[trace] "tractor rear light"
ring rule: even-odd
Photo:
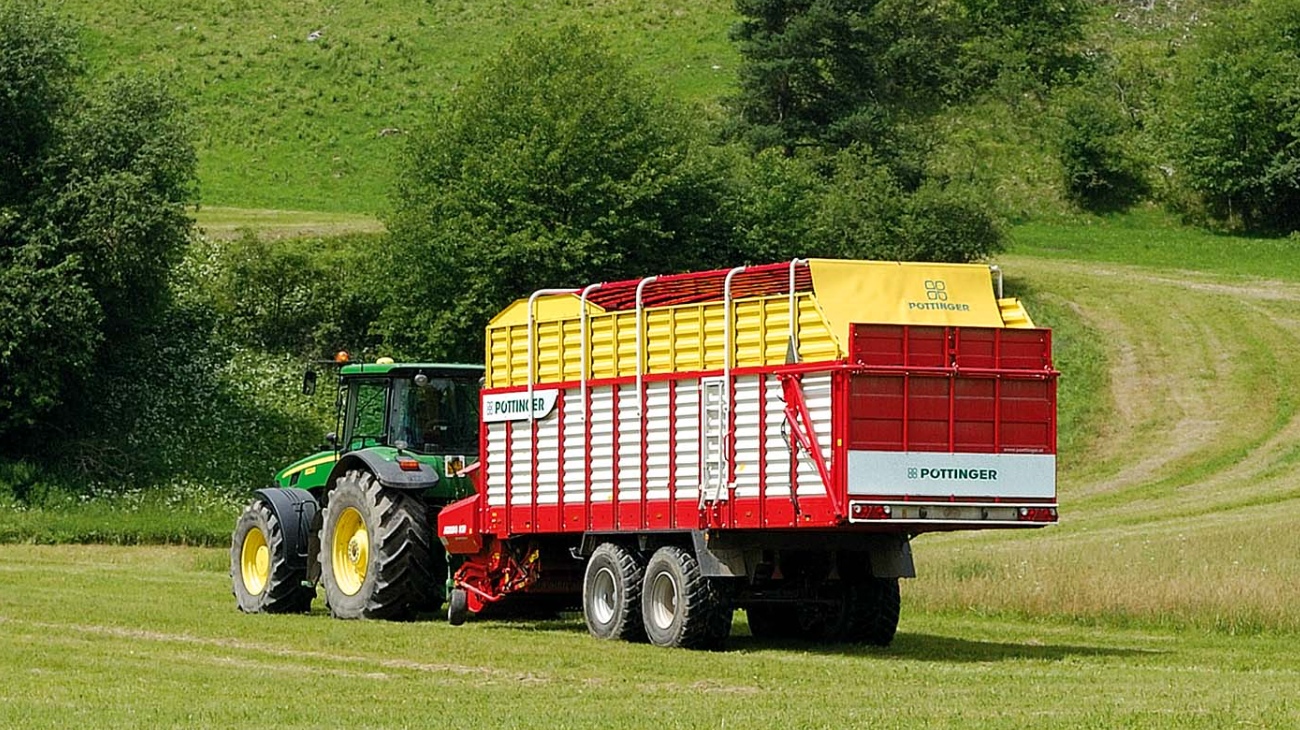
[[[421,466],[419,461],[407,458],[400,458],[396,460],[399,467],[402,471],[419,471]]]
[[[1054,508],[1038,507],[1021,507],[1018,512],[1019,521],[1030,522],[1057,522],[1057,510]]]

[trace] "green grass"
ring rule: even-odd
[[[1046,259],[1104,263],[1119,263],[1161,269],[1169,272],[1190,271],[1238,276],[1300,281],[1300,237],[1282,238],[1256,238],[1218,234],[1182,225],[1175,217],[1148,207],[1129,213],[1102,217],[1080,216],[1061,221],[1039,221],[1019,224],[1012,229],[1010,252]]]
[[[648,76],[662,80],[671,96],[713,107],[734,81],[737,55],[726,34],[733,20],[730,0],[574,3],[563,0],[471,0],[413,3],[400,0],[369,0],[359,3],[254,2],[250,0],[146,2],[70,0],[60,6],[84,26],[88,60],[95,74],[144,70],[168,75],[192,106],[200,156],[201,198],[206,205],[376,214],[383,211],[394,162],[407,132],[425,121],[434,104],[449,98],[455,87],[520,30],[576,23],[597,27]]]
[[[157,487],[134,499],[96,497],[84,501],[50,502],[37,506],[9,504],[0,508],[0,543],[53,544],[97,544],[136,545],[160,544],[212,546],[228,543],[233,524],[240,507],[232,503],[204,504],[175,500],[172,492]]]
[[[454,721],[497,728],[677,727],[898,728],[1148,727],[1153,728],[1291,727],[1300,721],[1294,690],[1300,675],[1293,636],[1229,637],[1190,632],[1123,629],[920,612],[907,605],[898,638],[890,649],[826,648],[803,644],[764,644],[750,638],[739,613],[733,640],[725,652],[670,651],[637,644],[601,643],[587,636],[579,619],[506,623],[476,622],[455,629],[440,621],[406,624],[332,621],[317,607],[311,616],[243,616],[233,609],[223,551],[174,548],[20,547],[5,551],[0,568],[0,662],[11,668],[0,692],[0,727],[319,727],[323,724],[363,728],[428,727]]]

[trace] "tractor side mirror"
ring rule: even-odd
[[[309,368],[305,371],[302,384],[302,391],[303,395],[310,396],[316,392],[317,374],[314,370]]]

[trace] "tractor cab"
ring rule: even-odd
[[[340,372],[339,435],[334,444],[341,455],[365,448],[385,446],[423,455],[435,455],[472,460],[478,451],[479,399],[483,370],[480,366],[381,363],[344,366]]]

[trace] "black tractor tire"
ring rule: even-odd
[[[647,637],[651,643],[658,646],[697,649],[718,649],[730,634],[733,610],[729,592],[721,581],[703,576],[695,555],[677,546],[666,546],[656,551],[646,565],[642,595],[642,617]]]
[[[586,564],[583,583],[583,614],[588,629],[592,636],[601,639],[633,641],[645,641],[645,633],[642,623],[641,598],[645,565],[637,554],[615,543],[603,543],[595,549]]]
[[[233,534],[230,555],[232,590],[239,609],[246,613],[306,613],[315,595],[315,588],[307,582],[307,569],[294,567],[286,547],[287,543],[280,520],[266,503],[259,499],[250,502],[237,520]]]
[[[415,494],[381,487],[369,471],[351,470],[338,479],[326,502],[320,544],[321,581],[331,614],[337,618],[407,620],[428,604],[428,596],[434,588],[433,538],[426,506]]]

